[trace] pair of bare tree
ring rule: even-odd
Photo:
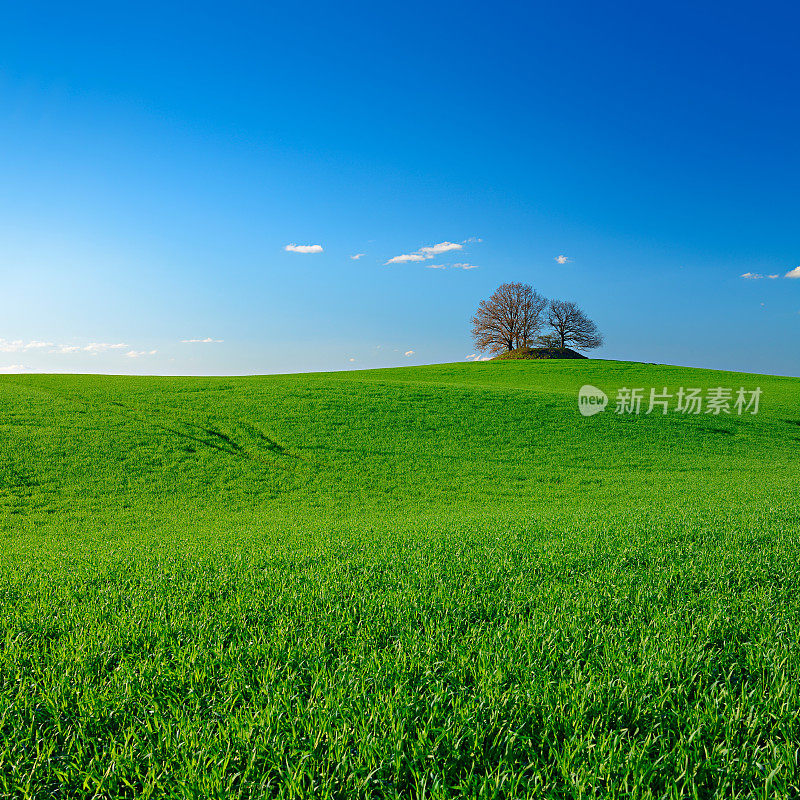
[[[602,345],[602,337],[595,323],[573,302],[547,299],[533,290],[529,284],[517,283],[504,283],[486,300],[482,300],[472,320],[472,334],[478,349],[485,352],[500,353],[520,348],[537,346],[564,349],[570,346],[580,349],[592,349]],[[542,336],[541,331],[545,325],[549,326],[550,332]]]

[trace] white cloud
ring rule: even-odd
[[[67,344],[60,344],[37,340],[26,342],[18,340],[11,341],[0,339],[0,352],[21,352],[48,349],[49,354],[66,355],[85,353],[92,355],[97,355],[101,353],[113,353],[128,349],[130,345],[123,343],[91,342],[85,345]],[[123,355],[129,356],[133,352],[135,357],[142,355],[152,355],[155,351],[131,351]],[[209,339],[197,341],[222,341]]]
[[[352,357],[347,360],[352,363],[356,361],[356,359]]]
[[[364,256],[366,254],[362,253],[358,253],[358,254],[351,255],[350,258],[352,260],[358,260]]]
[[[17,373],[27,371],[28,369],[27,367],[21,364],[13,364],[15,365],[4,366],[0,366],[0,372],[7,373]]]
[[[130,358],[140,358],[140,357],[156,355],[158,350],[142,351],[137,351],[131,350],[124,355]]]
[[[323,247],[320,245],[303,245],[289,244],[284,247],[284,251],[308,254],[319,253],[323,252]]]
[[[408,254],[403,254],[392,258],[384,264],[386,265],[396,263],[417,262],[432,259],[437,255],[450,251],[463,249],[463,243],[455,243],[447,241],[430,246],[426,246],[419,248],[416,252]],[[465,240],[468,242],[481,240]]]
[[[746,272],[739,277],[750,280],[755,280],[768,279],[772,280],[779,279],[781,276],[778,274],[772,274],[766,275],[759,273]],[[800,277],[800,271],[798,271],[798,274],[793,276],[790,272],[784,277]]]
[[[467,270],[475,269],[479,267],[476,265],[472,265],[468,263],[462,263],[458,263],[452,264],[453,268]]]
[[[433,269],[446,269],[446,266],[442,264],[428,264],[427,263],[426,268]]]
[[[466,356],[465,360],[470,360],[477,359],[478,357],[478,355],[474,353],[467,356]]]
[[[423,247],[419,249],[419,253],[432,256],[453,250],[459,250],[463,249],[463,244],[446,241],[435,245]]]
[[[90,343],[82,348],[83,351],[93,353],[105,352],[109,350],[116,350],[128,348],[130,345],[123,343]]]
[[[84,352],[95,354],[103,352],[126,349],[130,346],[125,343],[107,343],[93,342],[86,345],[76,345],[58,344],[51,342],[36,340],[25,342],[21,340],[8,341],[0,338],[0,352],[18,352],[48,349],[50,353],[65,354]]]
[[[800,265],[792,270],[786,273],[784,277],[792,279],[800,279]]]
[[[558,263],[562,265],[567,263],[571,263],[572,259],[569,258],[565,255],[557,255],[554,260]]]
[[[385,265],[396,263],[415,262],[419,262],[433,257],[432,255],[410,254],[405,254],[396,256],[385,262]]]
[[[187,339],[181,340],[181,343],[221,343],[225,340],[218,339],[214,339],[210,337],[205,338]]]
[[[29,350],[40,349],[48,347],[54,347],[53,343],[33,340],[34,341],[25,342],[21,340],[15,340],[11,341],[0,338],[0,352],[20,352]]]
[[[415,352],[414,350],[409,350],[404,353],[405,358],[406,357],[414,356]]]

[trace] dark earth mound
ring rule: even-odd
[[[551,348],[547,347],[539,348],[522,347],[496,356],[494,360],[505,359],[585,359],[587,357],[569,348]]]

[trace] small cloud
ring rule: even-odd
[[[95,355],[99,353],[126,349],[130,346],[125,343],[92,342],[86,345],[75,345],[61,344],[40,340],[34,340],[27,342],[20,340],[10,340],[0,339],[0,352],[18,352],[48,349],[50,354],[71,354],[83,352]]]
[[[430,246],[426,246],[419,248],[416,252],[408,254],[403,254],[392,258],[384,264],[386,265],[397,263],[417,262],[432,259],[437,255],[450,251],[463,249],[464,243],[457,243],[446,241]]]
[[[557,255],[554,260],[558,263],[562,265],[567,263],[571,263],[572,259],[569,258],[565,255]]]
[[[181,343],[221,343],[225,340],[218,339],[214,339],[210,337],[205,338],[187,339],[181,340]]]
[[[352,357],[347,360],[352,363],[356,361],[356,359]]]
[[[385,262],[385,265],[397,263],[418,262],[434,257],[432,256],[424,255],[418,254],[405,254],[394,257]]]
[[[0,339],[0,352],[19,352],[29,350],[40,349],[54,346],[54,343],[34,340],[27,343],[21,340],[10,340]]]
[[[472,265],[468,263],[462,263],[458,263],[452,264],[453,268],[467,270],[475,269],[479,267],[476,265]]]
[[[800,279],[800,265],[792,270],[786,273],[784,277],[792,279]]]
[[[474,353],[467,356],[466,356],[465,360],[473,360],[478,358],[478,355]]]
[[[362,253],[357,253],[359,254],[351,255],[350,258],[352,260],[358,260],[364,256],[366,254]]]
[[[313,245],[303,245],[289,244],[284,247],[284,251],[308,254],[320,253],[323,252],[323,247],[317,244]]]
[[[130,358],[138,358],[142,357],[156,355],[158,350],[142,351],[137,351],[131,350],[124,355]]]
[[[779,279],[781,275],[777,274],[772,274],[766,275],[759,273],[747,272],[743,274],[742,273],[741,278],[751,280],[769,279],[772,280]],[[789,273],[785,277],[792,277]],[[793,277],[800,277],[800,272],[799,274]]]
[[[29,368],[24,365],[20,364],[14,364],[7,366],[0,366],[0,372],[5,373],[18,373],[28,371]]]
[[[453,250],[458,250],[463,249],[463,244],[446,241],[432,246],[421,247],[418,252],[427,256],[432,256]]]
[[[446,269],[446,266],[442,264],[428,264],[427,263],[426,268],[431,269]]]
[[[111,350],[116,350],[128,348],[130,345],[123,343],[96,343],[92,342],[80,349],[86,352],[95,353],[105,352]]]
[[[409,350],[404,353],[405,358],[406,357],[414,356],[415,352],[414,350]]]

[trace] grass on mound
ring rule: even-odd
[[[357,372],[238,378],[161,378],[29,375],[0,377],[0,797],[557,798],[797,797],[800,729],[800,580],[796,470],[800,433],[800,380],[591,360],[554,360],[535,365],[516,360]],[[618,387],[762,387],[759,415],[578,415],[576,397],[584,383],[613,394]]]
[[[588,357],[570,348],[542,347],[535,348],[529,347],[521,347],[501,354],[496,356],[491,360],[536,359],[584,359]]]

